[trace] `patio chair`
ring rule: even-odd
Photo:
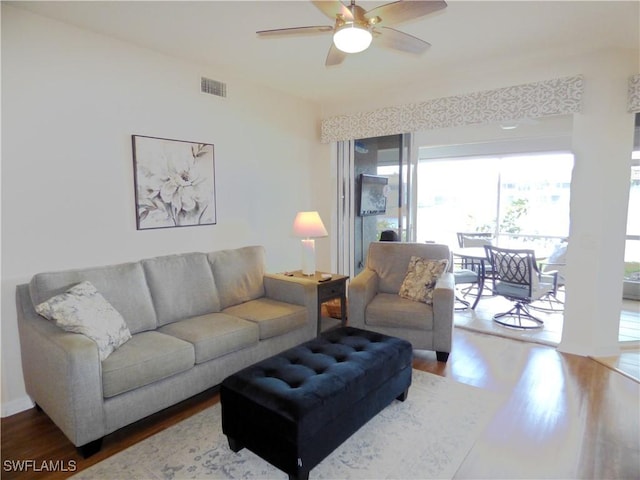
[[[493,234],[489,232],[457,232],[456,234],[459,247],[464,248],[484,247],[493,244],[494,238]],[[487,262],[482,263],[478,261],[469,259],[464,259],[461,265],[461,268],[479,272],[483,277],[485,286],[488,286],[487,281],[491,282],[493,277],[491,265]]]
[[[529,304],[557,290],[557,284],[558,276],[557,271],[549,271],[543,275],[538,269],[534,251],[529,249],[508,249],[489,246],[485,246],[488,258],[493,270],[493,293],[504,297],[514,302],[515,306],[506,312],[496,314],[492,317],[497,323],[509,327],[523,329],[540,328],[545,323],[540,319],[532,315],[529,309]]]
[[[476,247],[481,247],[487,245],[491,245],[493,241],[493,234],[489,232],[472,232],[468,233],[462,232],[456,232],[459,248]]]
[[[477,288],[480,283],[480,270],[474,270],[462,268],[454,265],[454,282],[456,286],[456,291],[455,302],[462,305],[462,307],[456,306],[454,310],[465,310],[469,308],[475,309],[481,296],[479,291],[475,296],[476,297],[473,304],[466,300],[466,296],[469,295],[473,288]],[[458,285],[465,285],[465,287],[458,289]]]
[[[546,260],[540,263],[540,268],[543,274],[547,274],[551,272],[557,271],[557,287],[554,292],[551,292],[545,295],[531,307],[535,309],[548,312],[562,312],[564,309],[564,290],[565,280],[566,260],[567,242],[563,241],[556,245],[553,251]]]

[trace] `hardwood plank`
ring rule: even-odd
[[[52,480],[63,479],[103,460],[213,405],[219,401],[218,387],[215,387],[178,404],[121,429],[105,437],[101,451],[86,460],[80,455],[75,447],[43,412],[33,409],[2,419],[1,426],[1,437],[2,479],[41,480]],[[16,461],[19,460],[33,460],[37,467],[48,461],[60,462],[68,471],[35,471],[31,468],[26,471],[18,471],[7,469],[6,461]],[[69,472],[73,467],[76,472]]]
[[[414,367],[464,383],[495,392],[503,398],[503,403],[496,415],[472,449],[457,473],[455,478],[638,478],[640,470],[640,416],[637,411],[640,400],[640,384],[588,358],[562,354],[550,347],[456,329],[454,333],[454,349],[446,364],[436,362],[435,352],[415,351]],[[107,436],[101,451],[89,459],[82,459],[71,444],[42,411],[30,410],[1,420],[3,479],[59,479],[68,477],[70,472],[16,472],[5,469],[5,461],[31,459],[38,465],[43,461],[61,461],[66,466],[73,460],[80,471],[218,402],[219,398],[216,388],[204,393]]]

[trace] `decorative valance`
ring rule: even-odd
[[[348,140],[475,124],[484,124],[548,116],[578,113],[582,109],[583,84],[583,75],[573,76],[437,99],[414,104],[387,107],[372,111],[332,117],[322,121],[321,132],[321,141],[325,143]]]
[[[640,74],[632,76],[629,80],[628,91],[628,112],[632,113],[636,113],[640,112]]]

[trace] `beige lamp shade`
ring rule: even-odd
[[[308,238],[325,237],[329,235],[317,211],[308,211],[304,212],[299,212],[294,219],[293,232],[295,236],[303,238]]]

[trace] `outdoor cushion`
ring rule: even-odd
[[[258,324],[260,333],[260,339],[262,340],[276,336],[303,327],[307,321],[307,312],[305,307],[297,305],[281,302],[264,297],[225,309],[224,312],[244,319],[249,320]]]
[[[390,294],[380,293],[373,298],[366,308],[366,325],[373,325],[383,327],[408,328],[412,328],[424,330],[433,330],[433,311],[432,306],[422,302],[418,302],[402,298],[396,294]]]
[[[258,343],[259,329],[255,323],[230,316],[223,313],[213,313],[172,323],[160,328],[160,332],[176,337],[193,344],[195,351],[195,364],[203,363],[207,361]]]
[[[454,271],[454,279],[456,284],[477,283],[479,280],[478,276],[479,276],[478,272],[468,269],[460,269]]]
[[[102,364],[103,397],[107,398],[150,384],[156,381],[187,370],[193,366],[195,361],[193,346],[189,343],[174,337],[155,331],[137,333],[127,342],[109,356]]]

